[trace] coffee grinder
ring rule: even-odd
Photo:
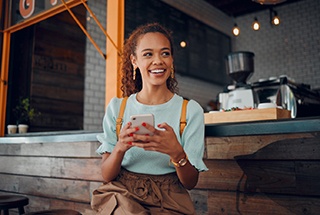
[[[250,84],[247,84],[247,80],[251,77],[254,72],[254,63],[253,59],[255,54],[251,52],[240,51],[238,52],[232,52],[226,56],[226,65],[227,73],[233,80],[234,84],[227,86],[226,92],[219,94],[220,110],[226,110],[234,108],[239,108],[243,109],[248,108],[255,108],[257,104],[257,97],[252,89]]]

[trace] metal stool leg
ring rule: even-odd
[[[20,207],[18,208],[19,212],[19,215],[21,215],[25,213],[24,208],[25,207]]]

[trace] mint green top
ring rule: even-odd
[[[155,125],[165,122],[173,128],[178,140],[182,146],[188,157],[191,164],[200,171],[206,171],[208,170],[202,159],[204,152],[204,116],[202,107],[194,100],[189,100],[187,107],[187,123],[181,138],[180,135],[180,118],[183,99],[182,97],[176,94],[166,103],[158,105],[145,105],[136,101],[136,94],[133,94],[128,98],[124,114],[122,126],[129,122],[131,115],[152,113],[154,116]],[[126,153],[122,162],[122,167],[132,172],[156,175],[160,175],[175,172],[174,164],[170,164],[170,157],[166,154],[153,151],[145,151],[144,149],[136,147],[131,147]],[[117,141],[116,130],[116,120],[118,116],[122,98],[113,98],[108,105],[103,121],[103,129],[104,133],[97,135],[97,139],[102,143],[97,150],[97,153],[102,154],[105,152],[112,152]]]

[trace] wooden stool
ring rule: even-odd
[[[0,215],[2,210],[4,211],[4,215],[9,215],[9,209],[16,208],[18,208],[19,212],[19,215],[24,214],[24,206],[28,204],[29,203],[29,199],[27,197],[19,195],[0,195]]]
[[[77,211],[68,209],[55,209],[51,210],[47,210],[35,212],[31,212],[24,215],[81,215],[81,213]]]

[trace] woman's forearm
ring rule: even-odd
[[[176,167],[176,171],[180,181],[185,188],[189,190],[193,189],[196,185],[198,181],[199,172],[198,171],[194,166],[193,167],[189,161],[188,162],[185,166],[181,167]]]
[[[101,169],[103,179],[107,182],[109,182],[115,179],[118,175],[120,171],[121,167],[121,165],[125,152],[119,150],[118,151],[116,147],[115,148],[111,154],[109,153],[107,153],[103,154],[102,158]]]

